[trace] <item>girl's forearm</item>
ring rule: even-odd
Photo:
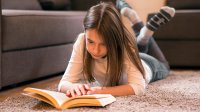
[[[119,85],[121,86],[107,87],[101,87],[94,89],[95,90],[91,93],[96,94],[112,94],[114,96],[121,96],[134,95],[135,93],[133,89],[130,85]]]
[[[124,96],[131,95],[135,95],[135,93],[133,89],[130,85],[126,84],[128,85],[123,85],[111,87],[91,87],[90,94],[112,94],[114,96]],[[65,92],[73,86],[77,84],[78,84],[78,83],[70,85],[70,87],[68,84],[64,83],[64,85],[63,83],[60,89],[60,92],[67,93]]]

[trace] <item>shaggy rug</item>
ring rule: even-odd
[[[199,112],[200,110],[200,71],[172,71],[168,77],[166,79],[154,82],[154,83],[149,84],[145,95],[139,96],[131,95],[133,96],[116,97],[117,101],[105,107],[84,107],[68,109],[63,110],[63,111],[76,112],[74,111],[83,112],[94,112],[98,111],[102,112],[106,111],[121,112],[153,112],[157,111],[162,112],[186,112],[190,111],[195,112]],[[41,112],[48,111],[53,112],[58,111],[60,110],[57,110],[51,106],[41,101],[39,101],[35,99],[20,95],[21,96],[10,97],[5,100],[2,102],[0,102],[0,111],[2,112],[6,112],[17,111],[24,112],[37,111]],[[56,84],[54,85],[50,85],[50,87],[45,89],[55,90],[57,86]]]

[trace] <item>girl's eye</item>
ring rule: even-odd
[[[92,43],[94,42],[90,40],[86,40],[90,43]]]

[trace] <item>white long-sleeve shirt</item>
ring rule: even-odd
[[[83,81],[83,56],[84,42],[85,36],[84,38],[84,33],[80,33],[73,47],[72,55],[67,68],[58,86],[58,88],[59,92],[63,84],[64,85],[68,87],[66,88],[70,88],[74,83],[79,83],[82,79]],[[126,55],[125,59],[122,77],[121,78],[119,83],[120,85],[125,84],[130,84],[133,89],[136,95],[140,95],[144,93],[145,91],[146,84],[144,79],[141,73],[134,64],[131,63],[131,62]],[[99,84],[103,85],[106,77],[107,59],[108,58],[102,58],[104,59],[99,59],[94,61],[94,73],[93,75],[95,80],[98,81]],[[148,76],[151,76],[151,71],[148,65],[142,60],[142,64],[145,70],[145,74],[147,78],[147,82],[149,82]]]

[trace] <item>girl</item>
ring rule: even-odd
[[[145,93],[145,88],[147,83],[157,80],[162,79],[168,75],[169,71],[169,67],[167,62],[164,56],[152,37],[153,30],[160,26],[159,21],[162,19],[161,23],[169,21],[173,14],[168,13],[173,9],[168,7],[161,10],[153,19],[148,22],[147,26],[143,27],[142,23],[137,16],[135,12],[127,3],[122,0],[118,0],[117,3],[118,7],[121,11],[122,14],[129,18],[133,25],[134,30],[137,36],[137,44],[134,37],[125,27],[122,22],[120,13],[112,4],[106,3],[101,3],[97,5],[90,8],[85,17],[84,22],[84,26],[85,32],[79,35],[73,47],[73,51],[67,68],[59,84],[58,89],[61,92],[66,93],[67,96],[72,97],[89,94],[111,94],[115,96],[134,95],[139,95]],[[97,81],[101,86],[92,87],[88,84],[95,81]],[[164,16],[160,17],[160,13],[164,13]],[[138,47],[141,53],[139,55]],[[158,15],[160,18],[156,19]],[[153,25],[152,21],[155,22]]]

